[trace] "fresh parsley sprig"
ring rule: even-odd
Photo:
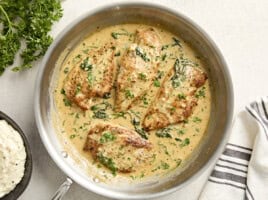
[[[18,71],[32,67],[32,62],[43,56],[52,42],[53,38],[48,34],[54,22],[59,20],[62,16],[62,10],[60,0],[1,0],[0,3],[0,76],[4,72],[7,67],[13,64],[16,55],[21,48],[20,56],[22,64],[12,69],[14,71]]]

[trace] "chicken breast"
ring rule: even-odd
[[[169,72],[165,78],[162,85],[160,90],[154,101],[148,110],[146,114],[143,122],[143,126],[145,130],[153,130],[163,128],[169,125],[178,123],[183,121],[187,119],[192,113],[194,108],[197,104],[197,98],[195,95],[196,90],[205,84],[207,76],[201,69],[188,65],[182,65],[179,59],[177,59],[173,68]]]
[[[161,46],[159,37],[156,31],[152,28],[142,30],[138,30],[136,34],[135,43],[131,44],[129,48],[127,49],[120,62],[120,67],[116,83],[116,93],[115,106],[117,111],[124,111],[128,110],[137,99],[147,91],[151,84],[156,74],[159,62],[158,60],[160,53]]]
[[[66,97],[82,109],[86,110],[90,108],[90,99],[93,97],[102,97],[111,91],[113,85],[115,72],[116,68],[114,60],[114,49],[112,44],[107,44],[97,50],[93,50],[89,51],[88,55],[83,59],[74,67],[72,69],[67,76],[64,82],[64,89]]]
[[[129,130],[122,127],[105,124],[98,124],[89,131],[86,142],[84,148],[85,151],[89,151],[92,155],[93,159],[98,161],[114,173],[118,171],[121,172],[126,173],[135,171],[135,168],[141,167],[149,163],[152,158],[152,154],[150,152],[151,146],[150,142],[142,138],[134,131]]]

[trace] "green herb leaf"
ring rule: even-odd
[[[125,113],[126,114],[125,112],[117,112],[119,113],[115,113],[111,114],[113,115],[115,119],[122,117],[122,118],[126,119]]]
[[[145,94],[141,96],[141,100],[142,100],[144,105],[148,105],[149,103],[147,97],[146,99],[146,94]]]
[[[95,118],[102,119],[107,119],[108,117],[107,113],[106,112],[102,110],[97,110],[99,111],[93,112],[93,116],[91,117]]]
[[[165,61],[165,60],[167,56],[167,54],[163,54],[165,55],[162,55],[161,60],[164,61]]]
[[[90,86],[94,85],[93,84],[93,75],[91,71],[88,71],[88,75],[87,79]]]
[[[174,44],[171,45],[173,46],[178,46],[182,48],[182,46],[180,42],[177,38],[173,37],[172,40],[173,38]]]
[[[77,135],[74,134],[70,135],[70,139],[74,139],[76,136]]]
[[[204,99],[205,95],[205,87],[202,87],[202,88],[198,90],[195,94],[196,99],[197,98],[199,98],[203,97]]]
[[[111,132],[107,131],[108,132],[104,132],[101,137],[100,139],[100,143],[106,143],[112,141],[114,141],[116,139],[116,135],[115,137]]]
[[[190,144],[190,139],[189,138],[185,138],[180,145],[180,147],[182,147],[186,146]]]
[[[114,161],[110,158],[103,156],[103,154],[102,153],[98,153],[97,156],[98,159],[101,164],[102,164],[110,170],[111,170],[112,174],[115,175],[116,175],[117,170],[118,170],[116,166],[115,165]]]
[[[156,133],[155,132],[156,136],[164,138],[172,138],[171,133],[170,135],[171,128],[165,128],[158,130]]]
[[[93,112],[93,116],[92,116],[93,118],[104,119],[108,119],[109,117],[107,113],[105,112],[109,109],[107,108],[112,108],[112,105],[109,103],[105,101],[103,102],[102,103],[91,106],[91,108],[90,108]]]
[[[193,122],[197,123],[196,122],[198,123],[202,121],[199,117],[195,117],[193,118]]]
[[[163,45],[161,49],[162,50],[164,50],[168,48],[170,46],[168,45]]]
[[[166,170],[170,168],[169,164],[168,164],[165,162],[161,161],[161,168],[164,170]]]
[[[69,68],[67,66],[64,70],[64,72],[66,75],[69,71]]]
[[[147,77],[146,74],[142,73],[139,73],[138,76],[140,80],[146,81]]]
[[[84,61],[80,64],[80,68],[86,71],[92,70],[92,64],[89,63],[89,57],[87,57],[87,58],[83,60]]]
[[[185,72],[185,68],[186,67],[182,66],[181,67],[180,60],[177,58],[174,64],[174,69],[175,73],[173,77],[171,78],[172,82],[172,86],[175,88],[179,87],[180,86],[180,82],[184,80],[182,79],[185,79],[185,75],[184,77]]]
[[[65,106],[71,106],[72,104],[72,103],[69,99],[65,98],[63,99]]]
[[[182,93],[180,93],[179,95],[178,93],[178,97],[181,101],[182,100],[186,99],[186,95]]]
[[[134,98],[134,94],[132,94],[130,90],[125,90],[125,96],[127,99],[131,99]]]
[[[185,133],[185,131],[183,130],[179,130],[176,132],[180,135],[184,135]]]
[[[135,51],[137,56],[140,56],[145,62],[149,62],[151,60],[147,57],[146,53],[143,53],[141,48],[140,47],[136,47]]]
[[[120,56],[120,51],[114,54],[115,57]]]
[[[144,129],[137,126],[135,126],[135,131],[143,138],[147,140],[148,138],[147,133]]]
[[[153,82],[155,87],[160,87],[160,83],[159,80],[155,79],[157,80],[153,80],[155,81]]]
[[[127,36],[130,34],[126,31],[122,32],[112,32],[111,35],[114,39],[118,39],[118,36],[123,35]]]

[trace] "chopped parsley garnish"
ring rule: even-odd
[[[193,122],[197,123],[195,122],[201,122],[202,120],[198,117],[194,117],[193,120]]]
[[[182,161],[181,159],[177,159],[176,161],[177,165],[177,167],[181,165]]]
[[[119,57],[121,53],[120,52],[119,50],[118,52],[113,55],[117,57],[118,55]]]
[[[69,71],[69,68],[67,66],[64,70],[64,72],[66,75]]]
[[[186,95],[182,93],[180,93],[179,95],[178,93],[178,98],[181,100],[186,99]]]
[[[32,62],[43,56],[54,39],[47,33],[49,33],[54,22],[59,20],[62,16],[61,2],[57,0],[25,0],[21,1],[7,0],[1,0],[0,3],[0,51],[0,75],[4,72],[7,67],[13,64],[15,56],[19,50],[21,50],[20,57],[22,61],[21,65],[12,69],[12,71],[18,71],[31,68],[32,66]],[[22,43],[24,44],[22,48]]]
[[[116,113],[111,114],[114,116],[114,119],[120,118],[121,117],[125,119],[126,119],[125,113],[126,114],[125,112],[118,112]]]
[[[147,140],[148,138],[147,133],[144,129],[137,126],[135,126],[135,131],[143,138]]]
[[[132,121],[133,127],[134,125],[135,130],[142,138],[147,139],[148,139],[147,133],[144,129],[140,127],[140,122],[137,118],[133,118]]]
[[[161,61],[165,61],[165,60],[167,56],[167,54],[163,54],[165,55],[162,55],[161,59],[163,60]]]
[[[203,97],[204,99],[205,95],[205,87],[202,87],[202,88],[198,90],[195,94],[196,99],[197,98],[199,98]]]
[[[157,75],[157,79],[161,79],[164,75],[164,71],[158,71]]]
[[[179,130],[176,132],[180,135],[181,135],[185,134],[185,131],[183,130]]]
[[[146,99],[146,94],[145,94],[141,96],[141,100],[142,100],[144,105],[148,105],[149,103],[147,97]]]
[[[104,119],[108,119],[109,117],[107,113],[106,112],[108,108],[112,108],[112,105],[110,103],[106,102],[102,102],[102,103],[95,105],[91,106],[91,108],[90,108],[93,112],[93,116],[92,116],[93,118]]]
[[[136,47],[135,49],[136,55],[141,57],[145,62],[149,62],[151,60],[147,57],[146,53],[143,53],[141,48],[140,47]]]
[[[87,58],[83,60],[84,61],[80,64],[80,68],[86,71],[92,70],[92,64],[90,64],[89,59],[89,57],[87,57]]]
[[[107,131],[108,132],[104,132],[101,137],[100,139],[100,143],[106,143],[112,141],[114,141],[116,139],[116,135],[115,137],[111,132]]]
[[[181,67],[180,60],[177,58],[174,64],[174,69],[175,73],[171,79],[172,81],[172,85],[175,89],[176,88],[180,86],[180,82],[184,80],[185,78],[185,68],[186,67],[182,66]]]
[[[98,159],[101,164],[102,164],[110,170],[111,170],[112,174],[115,175],[116,175],[117,170],[117,166],[116,168],[114,161],[110,158],[103,156],[103,154],[99,153],[98,152],[97,157]]]
[[[118,39],[118,36],[122,35],[126,36],[130,35],[129,34],[126,30],[122,29],[123,32],[112,32],[111,35],[114,39]]]
[[[182,48],[182,46],[180,42],[177,38],[173,37],[172,38],[174,42],[175,43],[171,45],[174,46],[178,46]]]
[[[155,87],[160,87],[160,83],[159,80],[155,79],[157,80],[153,80],[155,81],[153,82]]]
[[[61,94],[65,95],[66,94],[64,89],[62,87],[61,92]]]
[[[72,103],[69,99],[65,98],[63,99],[65,106],[71,106],[72,104]]]
[[[157,76],[155,78],[153,83],[155,87],[160,87],[161,85],[159,79],[160,79],[164,76],[164,72],[162,71],[158,71]]]
[[[79,83],[76,88],[75,95],[79,94],[81,90],[81,85]]]
[[[90,86],[94,85],[93,84],[93,77],[91,69],[89,72],[88,70],[88,74],[87,79]]]
[[[130,90],[125,90],[125,96],[127,99],[131,99],[134,98],[134,94],[132,94]]]
[[[180,147],[182,147],[186,146],[190,144],[190,139],[188,138],[186,138],[181,142]]]
[[[168,48],[170,46],[168,45],[163,45],[161,49],[162,50],[164,50]]]
[[[74,134],[70,135],[70,139],[74,139],[76,136],[77,135]]]
[[[146,74],[142,73],[139,73],[138,76],[139,79],[145,81],[146,81],[147,77]]]
[[[168,164],[165,162],[161,161],[161,167],[164,171],[165,170],[170,168],[169,164]]]
[[[99,111],[93,112],[93,118],[103,119],[107,119],[108,117],[108,116],[106,112],[102,110],[97,110]]]
[[[159,130],[155,133],[156,135],[157,136],[163,138],[172,138],[171,133],[170,135],[171,128],[164,128]]]

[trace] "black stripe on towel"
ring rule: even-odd
[[[208,181],[215,183],[220,184],[231,186],[239,189],[245,190],[245,188],[240,186],[238,186],[234,184],[223,182],[216,181],[209,178]]]
[[[234,170],[240,172],[246,173],[248,172],[244,170],[231,167],[219,164],[216,164],[216,166],[223,168]]]
[[[246,186],[246,190],[249,194],[252,200],[254,200],[254,198],[247,184]]]
[[[231,161],[225,159],[219,158],[220,161],[222,161],[233,164],[240,165],[241,166],[248,167],[248,165],[246,164],[242,164],[237,162]]]
[[[246,184],[246,177],[241,176],[230,173],[218,171],[217,170],[213,170],[213,171],[211,175],[211,176],[216,178],[228,180],[243,184]]]
[[[227,148],[226,148],[223,153],[223,154],[227,156],[234,157],[248,161],[250,160],[251,155],[247,153],[231,149]]]
[[[252,149],[250,148],[245,147],[238,145],[230,143],[226,144],[232,146],[237,147],[238,147],[238,148],[250,151],[252,151]]]
[[[268,134],[266,129],[265,126],[264,126],[262,121],[255,116],[252,112],[250,108],[246,107],[246,109],[250,115],[258,121],[261,125],[265,133],[266,138],[268,141]]]
[[[263,108],[266,119],[268,119],[268,115],[267,111],[264,100],[262,99],[261,98],[261,103]]]

